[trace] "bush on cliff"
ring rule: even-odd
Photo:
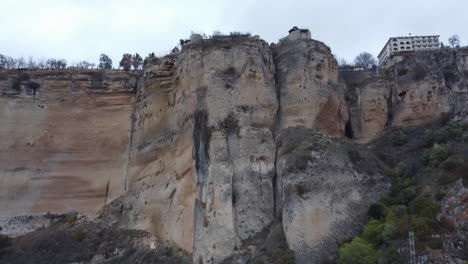
[[[379,259],[381,254],[381,250],[377,250],[371,245],[361,238],[357,237],[350,242],[343,245],[338,251],[338,257],[337,264],[373,264],[377,263]]]

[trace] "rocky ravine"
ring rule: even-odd
[[[344,137],[352,137],[364,143],[372,140],[390,126],[407,126],[425,124],[445,113],[464,113],[466,93],[465,78],[467,52],[461,50],[451,55],[445,51],[402,57],[400,63],[377,76],[371,72],[348,72],[339,77],[336,62],[327,46],[315,40],[287,41],[272,47],[257,38],[226,38],[185,45],[180,53],[150,60],[138,81],[136,96],[131,93],[138,77],[130,73],[114,72],[106,73],[97,83],[105,85],[94,88],[96,73],[74,73],[57,81],[51,72],[38,76],[28,72],[28,78],[18,77],[20,73],[2,72],[0,83],[4,111],[0,121],[6,124],[0,131],[11,136],[1,147],[2,181],[1,202],[8,206],[8,216],[46,212],[65,212],[70,209],[91,214],[108,202],[101,216],[105,223],[118,227],[146,230],[192,254],[194,263],[220,263],[230,257],[234,263],[246,263],[256,255],[255,247],[245,248],[246,242],[267,232],[280,218],[288,247],[295,252],[297,263],[319,263],[333,260],[339,244],[358,234],[368,206],[387,191],[389,184],[379,171],[370,171],[378,162],[367,151]],[[40,177],[47,182],[61,181],[59,190],[43,184],[43,189],[24,187],[25,178],[29,185]],[[48,102],[47,114],[33,119],[40,111],[28,109],[43,101]],[[9,157],[19,156],[37,154],[27,159],[44,165],[26,165]],[[368,164],[361,164],[352,157],[356,149],[368,157]],[[34,137],[33,150],[25,151],[21,144]],[[28,107],[13,111],[10,105],[19,100]],[[50,192],[66,192],[68,196],[46,196]],[[12,136],[14,131],[24,131],[29,134]],[[82,190],[84,182],[89,183],[92,187]],[[415,70],[420,63],[425,65],[424,70]],[[74,185],[72,178],[81,181]],[[18,127],[32,127],[26,131]]]

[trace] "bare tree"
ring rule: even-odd
[[[32,56],[30,56],[28,60],[27,67],[29,69],[34,69],[38,68],[37,64],[34,60]]]
[[[76,67],[81,68],[87,69],[92,68],[96,65],[94,63],[90,63],[86,61],[83,61],[79,62],[76,66]]]
[[[136,54],[132,56],[132,65],[135,71],[136,70],[140,68],[140,67],[143,63],[143,59],[137,52]]]
[[[453,48],[461,46],[460,45],[460,39],[458,35],[456,34],[452,35],[448,40],[448,41]]]
[[[7,57],[4,55],[0,54],[0,69],[6,69],[7,67]]]
[[[369,69],[376,65],[376,61],[372,54],[371,54],[367,52],[362,52],[355,58],[354,62],[356,66],[357,67],[365,69]]]
[[[22,57],[21,57],[17,59],[17,68],[19,69],[23,69],[27,67],[27,64],[24,58]]]

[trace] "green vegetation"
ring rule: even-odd
[[[295,258],[293,252],[286,248],[281,247],[277,248],[269,258],[269,262],[277,264],[294,264],[295,262]]]
[[[440,165],[442,169],[443,169],[446,171],[452,171],[459,166],[463,164],[464,161],[463,158],[459,157],[460,156],[453,155],[444,160]]]
[[[392,143],[396,146],[401,146],[407,143],[408,139],[407,135],[402,131],[398,131],[393,135],[392,139]]]
[[[377,263],[381,255],[381,251],[374,248],[374,246],[367,242],[363,239],[359,237],[355,237],[350,243],[345,243],[338,251],[338,257],[337,264],[373,264]]]
[[[76,216],[66,216],[66,222],[71,224],[75,222],[77,220]]]
[[[75,230],[73,233],[73,238],[74,236],[75,240],[80,242],[85,238],[85,234],[81,231],[79,230]]]
[[[450,153],[447,145],[436,145],[431,151],[427,152],[424,153],[423,158],[424,163],[431,166],[437,167],[437,166],[448,158]]]
[[[352,150],[348,150],[348,155],[352,163],[356,165],[361,159],[361,155],[360,155],[359,151],[358,151],[354,149],[350,149]]]

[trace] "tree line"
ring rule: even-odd
[[[114,69],[112,60],[107,54],[101,54],[99,58],[99,63],[97,64],[86,61],[81,61],[74,64],[68,64],[65,59],[57,59],[53,58],[37,60],[31,57],[27,60],[22,57],[16,58],[0,54],[0,70],[3,69],[57,69],[76,68],[85,69]],[[121,61],[119,63],[118,69],[122,69],[126,71],[132,70],[140,70],[145,62],[149,59],[155,56],[154,52],[151,53],[143,59],[138,53],[132,54],[127,53],[123,54]]]

